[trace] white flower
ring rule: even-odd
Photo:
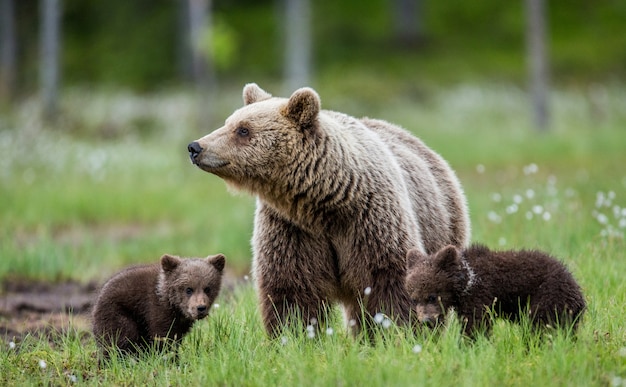
[[[512,214],[517,212],[518,210],[518,205],[516,204],[512,204],[506,208],[506,213],[508,214]]]
[[[544,210],[542,206],[540,205],[534,205],[532,209],[533,212],[538,215],[542,213],[543,213]]]
[[[608,222],[608,218],[605,214],[601,213],[598,213],[596,218],[599,223],[602,224],[607,224]]]
[[[485,168],[484,165],[480,164],[479,163],[476,167],[476,169],[477,173],[482,174],[485,172]]]
[[[70,380],[71,383],[76,383],[78,379],[77,378],[75,375],[72,374],[68,376]]]
[[[38,364],[41,369],[45,369],[47,367],[47,363],[42,359],[40,359]]]
[[[355,319],[350,319],[348,322],[349,327],[352,327],[356,326],[357,322]]]
[[[501,195],[498,193],[492,193],[491,196],[491,200],[495,202],[500,202],[501,200]]]
[[[386,318],[382,321],[382,327],[386,329],[387,329],[392,325],[392,321],[390,319]]]
[[[551,215],[548,211],[544,212],[542,216],[545,221],[549,221],[551,219]]]
[[[513,196],[513,199],[514,203],[518,204],[522,203],[523,199],[523,197],[521,195],[517,194]]]
[[[248,281],[249,280],[249,276],[248,275],[244,275],[243,279],[245,280],[243,281]]]
[[[619,349],[618,354],[621,357],[626,357],[626,347],[623,347]]]
[[[533,213],[531,211],[527,211],[525,215],[526,219],[528,220],[532,220],[533,218]]]
[[[311,319],[310,317],[310,322],[311,326],[312,326],[316,325],[318,321],[317,318],[313,317]]]
[[[526,192],[526,197],[529,199],[533,199],[535,195],[535,193],[533,189],[527,189]]]
[[[213,308],[218,308],[221,306],[217,303],[215,303],[214,305],[213,303]]]
[[[366,296],[371,294],[372,289],[370,289],[372,288],[368,286],[369,287],[367,287],[364,289],[364,293]]]
[[[313,331],[308,331],[307,336],[307,337],[311,339],[315,338],[315,332]]]
[[[385,317],[383,313],[376,313],[375,317],[374,315],[374,320],[377,324],[381,324],[383,321]]]
[[[11,349],[15,349],[16,345],[15,342],[11,341],[10,343],[9,341],[9,348]]]
[[[489,220],[495,223],[499,223],[501,222],[501,218],[496,212],[492,211],[490,211],[487,216]]]
[[[621,218],[623,219],[620,219],[619,223],[619,227],[622,228],[626,228],[626,218]]]
[[[330,327],[326,329],[326,334],[330,336],[331,335],[333,335],[334,331],[332,327]]]
[[[417,354],[421,353],[422,349],[422,346],[418,344],[417,344],[412,348],[412,352],[416,354]]]
[[[506,239],[504,237],[500,237],[502,238],[499,238],[498,244],[501,246],[504,246],[506,243]]]
[[[285,336],[282,336],[281,339],[281,343],[283,346],[287,344],[288,340],[289,339]]]

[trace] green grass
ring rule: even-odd
[[[252,286],[245,283],[219,298],[220,305],[185,338],[177,365],[153,353],[138,361],[120,358],[98,368],[95,343],[88,333],[78,328],[59,335],[52,343],[32,337],[0,350],[0,384],[71,384],[71,378],[85,384],[154,385],[624,385],[626,381],[626,265],[625,242],[626,224],[626,91],[620,86],[603,87],[597,99],[586,91],[564,90],[553,93],[553,130],[541,135],[532,130],[523,92],[503,85],[463,86],[445,90],[432,90],[416,97],[407,89],[395,96],[390,86],[375,82],[365,94],[367,101],[360,106],[358,98],[347,99],[339,92],[350,88],[350,78],[344,82],[318,86],[325,107],[352,114],[384,118],[411,129],[448,160],[459,175],[470,203],[474,239],[496,248],[541,248],[563,259],[582,285],[589,307],[576,339],[559,333],[539,341],[524,328],[498,321],[491,336],[472,343],[461,338],[457,321],[441,334],[413,334],[393,327],[382,333],[373,346],[347,336],[336,310],[330,322],[334,334],[310,339],[305,334],[287,332],[284,340],[269,341],[264,334]],[[173,93],[153,96],[68,94],[64,100],[66,113],[59,128],[44,128],[33,113],[36,107],[26,102],[0,125],[0,280],[15,276],[49,280],[71,279],[101,281],[128,264],[155,261],[165,252],[187,256],[203,256],[220,252],[226,253],[228,274],[241,278],[249,271],[254,199],[246,195],[230,195],[222,181],[193,167],[187,162],[186,144],[214,128],[239,104],[240,87],[225,90],[212,121],[196,126],[197,112],[189,95]],[[376,101],[377,93],[388,97]]]

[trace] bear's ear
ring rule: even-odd
[[[448,245],[440,250],[436,255],[435,260],[436,264],[440,269],[445,271],[449,271],[460,265],[460,252],[456,247],[452,245]]]
[[[249,83],[244,86],[243,91],[243,99],[244,105],[248,105],[257,102],[261,101],[266,100],[272,97],[271,94],[267,93],[256,84],[254,83]]]
[[[408,267],[409,269],[416,265],[418,262],[422,262],[428,260],[428,256],[423,253],[418,249],[415,248],[410,250],[407,253],[407,259]]]
[[[170,272],[176,269],[181,262],[180,258],[168,254],[164,254],[161,258],[161,266],[164,272]]]
[[[212,265],[220,272],[222,272],[225,266],[225,257],[222,253],[210,256],[209,255],[206,259],[207,262]]]
[[[312,126],[321,108],[321,101],[317,93],[312,88],[301,88],[294,92],[289,99],[283,111],[283,115],[296,123],[300,128],[307,128]]]

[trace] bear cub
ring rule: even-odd
[[[490,324],[489,314],[494,313],[498,316],[518,322],[521,313],[526,313],[534,328],[555,327],[571,327],[574,332],[586,306],[581,289],[571,274],[563,264],[548,254],[536,250],[504,251],[493,251],[482,245],[473,245],[463,251],[449,245],[429,257],[414,249],[407,253],[409,268],[405,284],[411,297],[412,309],[420,323],[433,327],[443,322],[444,317],[449,309],[454,309],[465,326],[465,334],[472,337],[480,327],[489,332]]]
[[[165,253],[159,263],[129,267],[116,274],[104,284],[96,301],[93,311],[93,332],[106,357],[109,357],[109,350],[117,348],[121,353],[134,354],[155,344],[159,348],[164,348],[166,343],[179,343],[195,322],[206,317],[221,288],[222,275],[225,264],[225,256],[221,254],[210,256],[204,259],[196,258],[183,259]]]

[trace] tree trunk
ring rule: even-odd
[[[309,85],[311,72],[311,49],[312,45],[311,26],[311,8],[309,0],[285,0],[285,58],[285,84],[289,94],[297,88]]]
[[[545,0],[526,0],[527,22],[527,60],[529,68],[530,88],[531,101],[533,112],[533,122],[538,131],[544,131],[548,130],[550,117],[549,110],[549,77],[548,62],[546,46],[546,21]]]
[[[16,43],[15,26],[14,22],[15,18],[14,0],[0,0],[0,105],[4,105],[10,103],[15,93],[16,79],[15,67],[16,59]]]
[[[43,110],[44,119],[51,121],[55,119],[57,113],[58,91],[60,80],[59,62],[60,44],[60,28],[61,0],[41,0],[41,18],[40,41],[41,56],[40,65],[40,76]]]
[[[395,37],[396,42],[401,46],[406,47],[412,47],[418,45],[423,41],[422,6],[422,0],[393,0],[393,13],[394,21],[393,21]]]

